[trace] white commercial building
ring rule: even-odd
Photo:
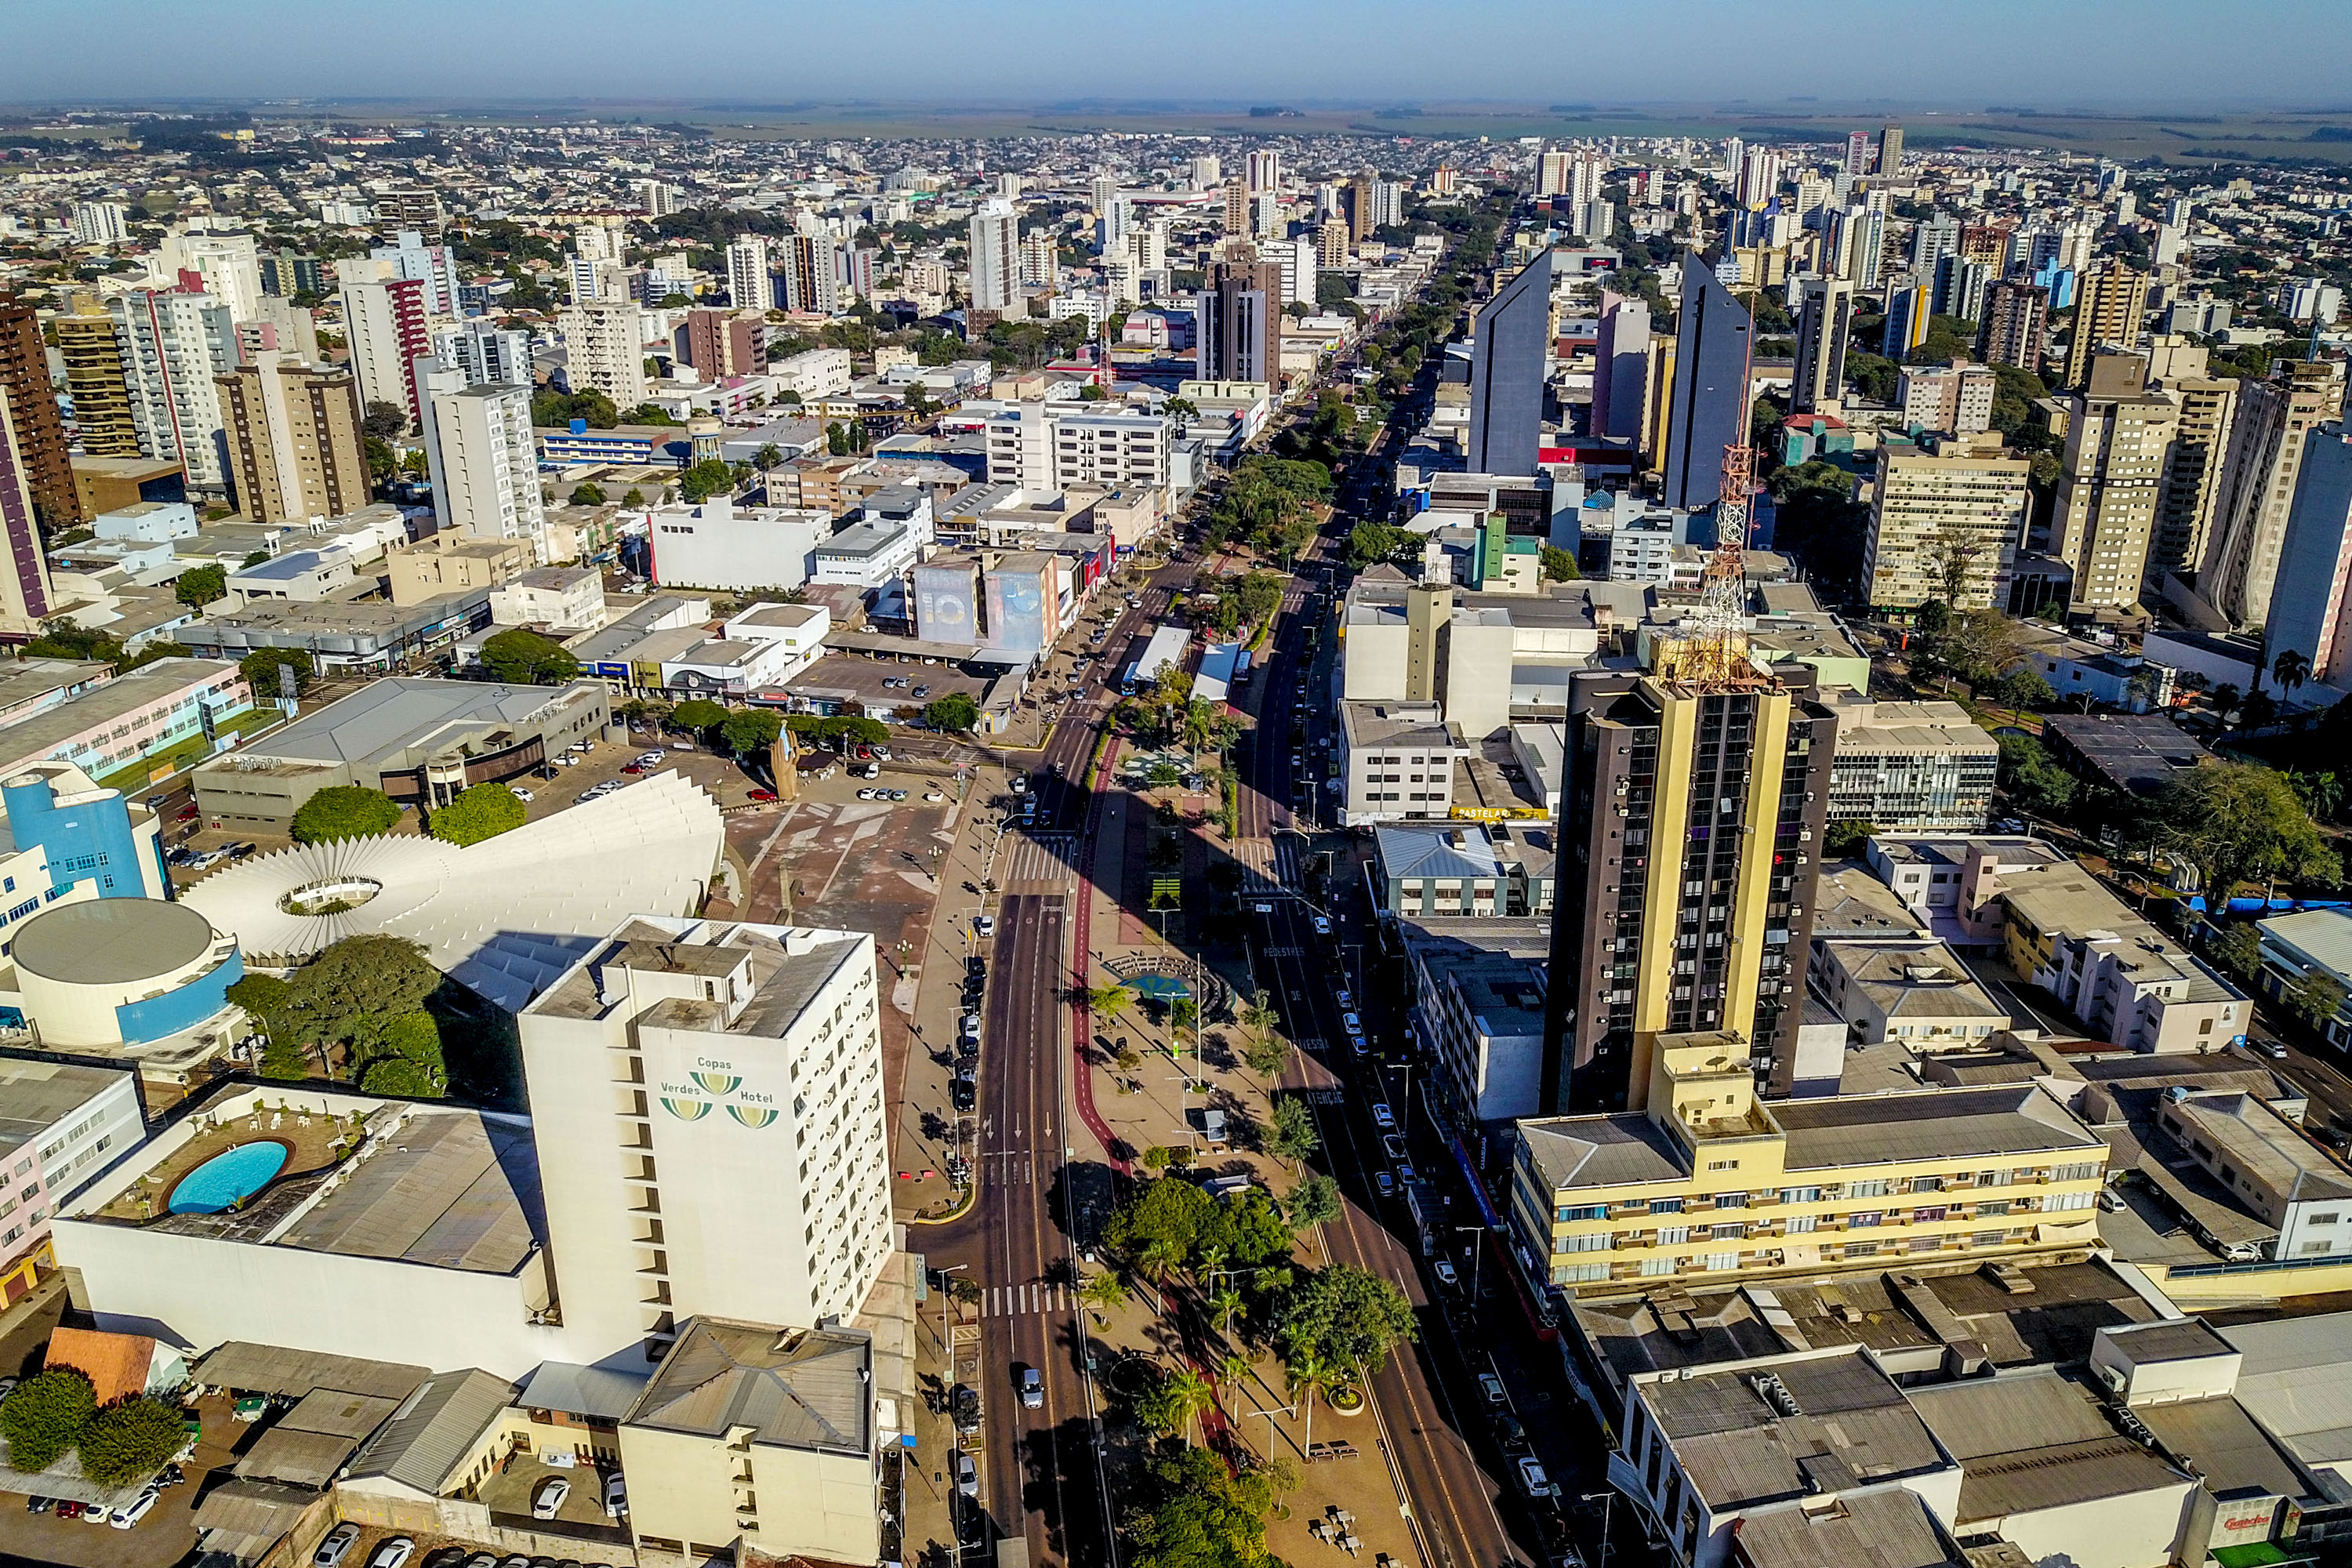
[[[206,492],[226,490],[224,420],[215,376],[227,374],[236,365],[236,343],[232,312],[225,302],[207,293],[139,289],[110,300],[134,429],[143,457],[183,463],[189,486]]]
[[[605,1355],[634,1342],[657,1353],[687,1318],[698,1315],[801,1326],[856,1313],[893,1248],[874,940],[867,934],[642,918],[631,921],[519,1016],[550,1235],[562,1259],[565,1334]]]
[[[1275,257],[1281,268],[1284,303],[1301,303],[1314,308],[1318,301],[1318,243],[1313,237],[1302,237],[1275,246]]]
[[[167,234],[152,264],[161,285],[175,285],[182,271],[193,271],[202,279],[204,290],[229,307],[236,321],[252,320],[257,315],[261,292],[257,242],[253,235],[246,232],[176,231]]]
[[[1103,411],[1102,405],[1081,403],[1027,402],[998,406],[987,418],[988,482],[1016,484],[1027,489],[1064,489],[1081,483],[1116,489],[1169,485],[1173,441],[1171,422],[1160,416]]]
[[[546,519],[530,417],[531,389],[528,384],[465,384],[465,373],[434,359],[419,364],[420,389],[427,404],[424,430],[439,530],[458,530],[478,538],[524,541],[540,564],[547,563]]]
[[[770,363],[765,370],[776,396],[792,392],[804,403],[848,395],[853,385],[853,361],[849,350],[838,348],[817,348],[805,351]]]
[[[725,589],[795,589],[810,580],[815,548],[832,535],[834,520],[823,510],[740,507],[722,497],[698,504],[664,507],[647,512],[650,576],[658,584]]]
[[[635,302],[598,301],[569,305],[558,314],[558,328],[567,351],[567,375],[574,393],[593,389],[604,393],[623,414],[644,404],[647,388],[644,367],[645,329],[644,311]]]

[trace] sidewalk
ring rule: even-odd
[[[989,879],[1001,835],[984,804],[1005,788],[1004,771],[990,763],[977,763],[964,785],[949,826],[954,838],[938,870],[939,893],[921,949],[908,957],[890,1002],[908,1017],[909,1046],[898,1096],[894,1140],[894,1211],[899,1221],[943,1217],[955,1195],[947,1178],[947,1159],[954,1148],[957,1120],[950,1089],[966,956],[978,949],[971,934],[971,919],[983,906],[978,889]]]

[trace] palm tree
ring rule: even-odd
[[[1108,1313],[1125,1305],[1129,1299],[1129,1293],[1124,1282],[1115,1271],[1106,1270],[1087,1280],[1079,1292],[1082,1302],[1096,1311],[1099,1320],[1107,1317]]]
[[[1325,1362],[1311,1349],[1298,1351],[1286,1364],[1286,1373],[1290,1390],[1295,1396],[1304,1395],[1306,1413],[1306,1437],[1311,1453],[1314,1399],[1318,1393],[1325,1394],[1343,1382],[1344,1375],[1340,1369]]]
[[[1214,1391],[1211,1384],[1193,1369],[1185,1367],[1173,1373],[1168,1383],[1167,1387],[1172,1409],[1182,1413],[1187,1447],[1192,1447],[1192,1424],[1196,1417],[1213,1406],[1215,1400]]]
[[[2272,663],[2272,676],[2284,695],[2289,695],[2307,679],[2311,671],[2311,662],[2307,657],[2291,648],[2281,652]]]
[[[1222,1320],[1223,1336],[1231,1343],[1233,1315],[1246,1304],[1244,1296],[1230,1282],[1209,1298],[1205,1304],[1211,1314]]]
[[[1202,1247],[1191,1272],[1196,1280],[1206,1280],[1213,1278],[1223,1267],[1227,1256],[1227,1249],[1218,1244],[1211,1243]]]
[[[1241,1010],[1240,1020],[1244,1027],[1252,1034],[1263,1037],[1270,1034],[1279,1025],[1279,1016],[1273,1005],[1269,992],[1261,989],[1255,993],[1253,1000]]]
[[[1172,1238],[1162,1237],[1154,1239],[1145,1246],[1137,1260],[1138,1270],[1157,1285],[1164,1285],[1168,1279],[1183,1262],[1184,1248],[1181,1243]]]
[[[1229,1352],[1217,1363],[1216,1380],[1220,1386],[1230,1389],[1235,1388],[1251,1374],[1252,1368],[1248,1358],[1235,1352]]]

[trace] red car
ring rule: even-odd
[[[622,773],[634,776],[642,775],[646,771],[644,767],[633,762],[620,770]]]
[[[757,803],[772,803],[778,798],[772,791],[756,788],[750,791],[747,797],[750,801]]]
[[[199,807],[192,802],[178,812],[173,818],[174,822],[185,822],[194,819],[199,814]]]

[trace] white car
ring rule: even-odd
[[[1458,1275],[1452,1262],[1443,1259],[1438,1259],[1433,1263],[1433,1273],[1441,1285],[1450,1289],[1457,1289],[1459,1285]]]
[[[546,1478],[532,1493],[531,1511],[533,1519],[549,1520],[556,1518],[571,1489],[571,1483],[561,1476]]]
[[[160,1494],[156,1489],[151,1487],[144,1490],[131,1503],[113,1510],[108,1521],[117,1530],[130,1530],[139,1523],[154,1506]]]
[[[1382,1146],[1386,1158],[1394,1163],[1403,1163],[1408,1157],[1405,1142],[1401,1136],[1392,1133],[1383,1136]]]
[[[395,1536],[381,1543],[369,1560],[369,1568],[402,1568],[414,1554],[415,1549],[414,1540],[405,1536]]]
[[[618,1519],[628,1511],[625,1479],[624,1474],[616,1471],[607,1478],[604,1484],[604,1507],[608,1518]]]
[[[527,804],[535,802],[535,794],[528,788],[516,787],[511,791],[517,799]]]
[[[1538,1499],[1556,1495],[1557,1489],[1549,1479],[1540,1463],[1530,1456],[1517,1459],[1516,1467],[1519,1480],[1529,1497]]]
[[[1505,1387],[1499,1376],[1490,1372],[1477,1374],[1477,1382],[1486,1402],[1489,1406],[1498,1409],[1504,1408],[1507,1403]]]
[[[346,1522],[339,1525],[324,1538],[315,1551],[311,1561],[314,1568],[339,1568],[361,1535],[361,1527],[354,1523]]]
[[[1376,1125],[1384,1131],[1394,1129],[1395,1120],[1390,1107],[1384,1102],[1374,1102],[1371,1107],[1371,1113]]]
[[[1312,925],[1318,935],[1329,936],[1332,931],[1332,923],[1328,917],[1318,914],[1312,917]]]
[[[975,935],[982,938],[992,937],[995,933],[996,924],[994,917],[987,915],[976,916],[973,921],[973,931]]]
[[[870,802],[876,798],[877,792],[870,787],[861,787],[856,793],[857,800]]]

